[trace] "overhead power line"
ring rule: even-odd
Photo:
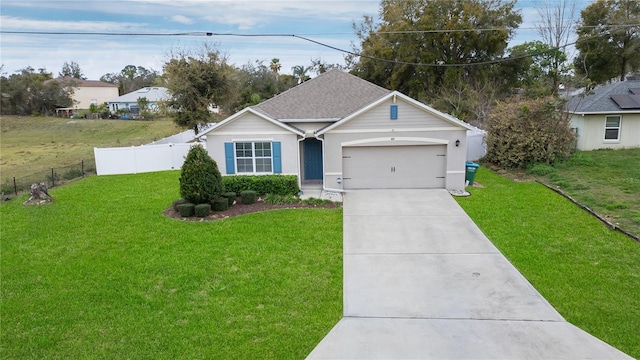
[[[509,57],[486,61],[470,63],[456,63],[452,64],[442,63],[419,63],[380,58],[339,48],[301,35],[291,34],[280,34],[276,33],[268,34],[249,34],[233,33],[201,32],[159,33],[125,33],[103,32],[73,32],[51,31],[22,31],[0,30],[0,34],[43,35],[62,35],[85,36],[141,36],[164,37],[200,36],[211,37],[292,37],[340,52],[354,56],[394,64],[427,67],[460,67],[489,65],[512,61],[535,56],[559,50],[578,43],[584,41],[604,35],[607,32],[604,32],[557,47],[546,50],[536,53],[513,57]],[[487,28],[485,29],[421,30],[413,30],[393,32],[375,32],[382,34],[423,33],[464,32],[489,31],[506,30],[503,28]],[[640,24],[626,24],[624,25],[610,25],[611,28],[616,27],[620,28],[640,26]]]

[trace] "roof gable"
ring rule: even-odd
[[[392,98],[397,98],[410,104],[429,114],[450,124],[459,127],[464,130],[475,130],[475,128],[468,124],[450,115],[443,113],[420,102],[397,91],[394,91],[383,97],[347,117],[324,128],[318,131],[316,135],[321,135],[325,133],[341,126],[364,113],[376,107],[382,103]]]
[[[333,69],[327,72],[300,84],[272,98],[252,107],[257,111],[273,119],[284,121],[290,120],[329,119],[336,121],[349,115],[392,92],[367,81],[338,69]]]
[[[215,132],[221,129],[225,126],[233,122],[242,118],[244,114],[250,113],[255,115],[262,119],[291,132],[298,135],[303,136],[305,132],[287,124],[271,118],[261,113],[256,111],[250,107],[244,109],[225,119],[203,134],[207,134],[213,132]]]

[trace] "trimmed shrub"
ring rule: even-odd
[[[177,206],[181,204],[187,203],[187,201],[183,199],[179,199],[174,201],[173,200],[172,205],[171,205],[174,210],[178,211]]]
[[[564,103],[553,98],[535,99],[522,99],[516,98],[498,104],[490,115],[488,125],[487,147],[488,151],[484,159],[503,168],[525,168],[535,163],[550,165],[568,158],[575,148],[575,135],[569,125],[569,116],[563,111]]]
[[[224,188],[228,191],[232,191],[238,193],[245,190],[252,190],[261,195],[267,194],[284,195],[296,195],[299,193],[300,189],[298,185],[298,179],[296,175],[235,175],[223,177]]]
[[[199,204],[193,207],[193,212],[195,216],[200,217],[208,217],[211,212],[211,204]]]
[[[209,215],[211,211],[211,205],[207,203],[205,204],[199,204],[194,206],[194,212],[195,216],[203,218]]]
[[[254,191],[250,190],[246,190],[241,192],[241,197],[243,205],[244,204],[252,204],[256,202],[257,193]]]
[[[191,203],[198,204],[208,203],[212,200],[220,196],[224,191],[221,174],[218,169],[217,164],[208,154],[206,150],[200,145],[196,145],[191,148],[182,167],[180,179],[180,193],[183,198]]]
[[[218,197],[212,201],[213,209],[215,211],[224,211],[228,209],[228,199],[225,197]]]
[[[195,205],[192,203],[182,203],[184,204],[177,205],[177,209],[180,214],[181,217],[189,217],[193,216],[194,212]]]
[[[235,192],[226,192],[221,195],[226,198],[227,198],[228,202],[228,206],[232,206],[236,200],[236,196],[237,196]]]

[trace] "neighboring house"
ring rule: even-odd
[[[118,89],[117,85],[112,84],[100,81],[79,79],[66,76],[52,80],[60,83],[66,86],[71,86],[74,88],[72,97],[75,109],[89,109],[91,104],[99,105],[106,102],[110,99],[118,96]]]
[[[167,89],[163,87],[145,87],[140,89],[118,97],[108,100],[109,109],[111,113],[115,113],[119,110],[124,110],[128,113],[135,116],[139,114],[140,110],[138,104],[138,99],[145,98],[148,102],[148,110],[154,112],[158,110],[158,103],[162,101],[168,101],[171,97]]]
[[[302,188],[308,183],[321,183],[325,191],[371,188],[444,188],[452,190],[464,190],[465,183],[466,132],[474,129],[466,123],[423,104],[401,93],[385,89],[336,68],[257,105],[246,108],[224,120],[205,133],[209,155],[218,163],[222,174],[293,174],[298,176]]]
[[[577,139],[577,150],[591,150],[603,148],[635,148],[640,147],[640,76],[626,78],[627,80],[597,87],[591,92],[574,96],[569,99],[566,109],[571,116],[571,127],[576,131]]]

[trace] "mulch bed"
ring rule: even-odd
[[[197,217],[193,216],[187,218],[183,217],[171,206],[164,211],[163,214],[168,217],[179,220],[188,221],[195,221],[199,222],[220,220],[245,214],[280,209],[309,208],[336,208],[341,207],[341,204],[330,202],[324,205],[315,205],[297,202],[298,203],[282,204],[268,204],[261,200],[258,201],[252,204],[242,204],[239,197],[234,205],[229,206],[228,210],[224,211],[213,211],[206,217]]]

